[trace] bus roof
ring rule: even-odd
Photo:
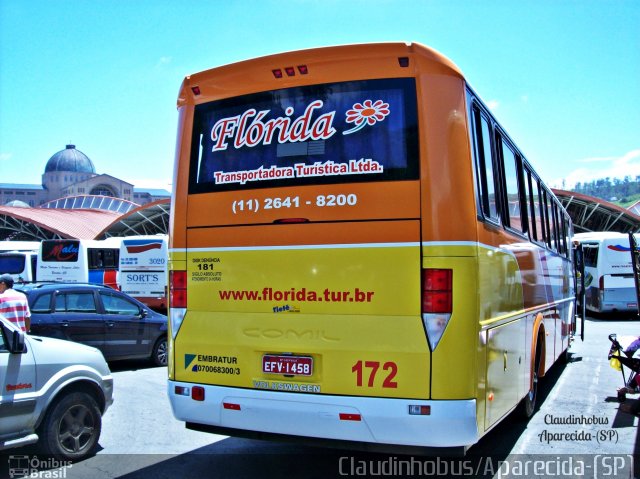
[[[178,107],[188,104],[202,103],[237,95],[245,87],[250,91],[266,91],[273,90],[274,70],[278,70],[282,73],[281,84],[283,89],[293,85],[288,81],[287,76],[296,76],[296,85],[305,84],[315,84],[346,81],[364,77],[376,78],[385,77],[404,77],[414,75],[416,64],[430,65],[433,70],[463,77],[461,70],[449,59],[435,50],[419,43],[394,42],[321,47],[281,53],[255,58],[221,66],[186,76],[181,87],[178,102]],[[292,75],[283,73],[287,67],[306,66],[306,73],[295,70]],[[406,57],[410,59],[406,70],[397,68],[400,60]],[[301,83],[300,78],[305,76],[305,81]]]
[[[40,245],[40,241],[0,241],[0,251],[34,251],[38,249]]]
[[[612,239],[629,238],[627,233],[614,232],[608,231],[610,232],[593,232],[577,233],[573,235],[573,239],[580,242],[590,240],[599,240]],[[634,235],[637,237],[640,235],[636,234]]]

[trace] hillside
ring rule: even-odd
[[[577,183],[572,190],[573,191],[602,199],[626,208],[633,204],[640,199],[640,176],[636,176],[633,180],[629,175],[622,179],[616,178],[605,178],[583,183]]]

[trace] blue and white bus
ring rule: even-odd
[[[139,236],[122,238],[119,259],[119,284],[121,291],[137,299],[152,308],[163,311],[167,308],[166,296],[168,255],[167,248],[168,235],[154,235],[152,236]]]
[[[590,232],[574,234],[573,239],[582,245],[584,254],[585,294],[585,305],[587,310],[598,313],[617,312],[629,312],[636,311],[638,307],[629,241],[629,235],[615,232]],[[636,241],[640,240],[640,235],[635,235]]]

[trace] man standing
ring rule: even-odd
[[[2,274],[0,277],[0,312],[5,318],[19,327],[23,331],[28,332],[30,328],[30,311],[26,296],[22,293],[13,289],[14,279],[8,274]]]

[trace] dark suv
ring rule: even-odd
[[[150,309],[142,303],[123,293],[102,285],[70,283],[34,283],[15,287],[27,295],[31,314],[31,334],[69,340],[89,345],[100,349],[107,360],[149,358],[158,366],[167,365],[167,317]]]

